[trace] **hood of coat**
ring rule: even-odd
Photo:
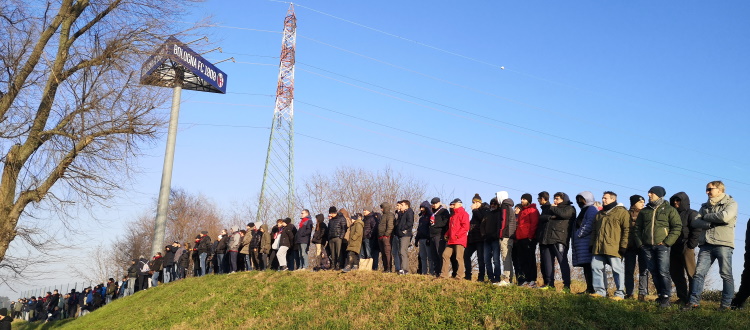
[[[392,207],[390,203],[389,202],[385,202],[380,205],[380,206],[383,211],[384,215],[385,213],[389,213],[392,211]]]
[[[561,205],[569,205],[573,204],[570,200],[568,195],[566,193],[562,192],[560,192],[561,196],[561,198],[563,201]]]
[[[580,193],[576,196],[576,201],[579,196],[583,198],[585,201],[584,206],[590,206],[594,205],[595,200],[594,197],[593,193],[592,193],[589,191],[585,191]]]
[[[260,227],[260,228],[264,233],[268,233],[268,225],[266,224],[262,224]]]
[[[432,213],[432,208],[431,204],[427,201],[423,201],[420,205],[420,208],[425,210],[423,211],[420,210],[420,215],[424,215],[431,216],[433,212]]]
[[[513,208],[514,204],[514,202],[513,200],[509,198],[506,198],[502,200],[501,206],[508,206],[512,208]]]
[[[690,209],[690,203],[689,196],[684,192],[679,192],[670,197],[670,205],[674,206],[674,201],[677,199],[681,200],[680,201],[680,205],[677,209],[679,213],[680,212],[686,211]]]
[[[509,198],[509,195],[507,191],[500,191],[496,193],[496,196],[495,196],[498,201],[503,201],[508,198]]]

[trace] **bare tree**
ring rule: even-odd
[[[0,180],[0,262],[4,262],[9,245],[24,229],[23,217],[28,215],[27,205],[59,211],[69,204],[88,205],[110,198],[130,172],[140,143],[153,141],[164,121],[153,110],[166,101],[166,90],[139,86],[140,65],[148,54],[174,29],[169,19],[176,18],[190,1],[174,0],[65,0],[53,1],[21,0],[4,0],[0,10],[0,138],[2,173]],[[43,249],[44,245],[33,235],[20,236],[32,246]],[[63,225],[68,226],[69,217],[62,216]]]
[[[78,263],[76,266],[71,267],[78,276],[86,281],[96,283],[105,283],[110,278],[117,280],[124,274],[123,268],[118,263],[117,259],[113,257],[112,252],[101,243],[88,253],[88,257],[83,264]]]

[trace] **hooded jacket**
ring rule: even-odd
[[[347,225],[346,220],[340,212],[334,217],[329,220],[328,235],[329,240],[336,238],[343,239],[347,229]]]
[[[550,245],[559,243],[568,246],[570,234],[569,232],[570,220],[576,218],[576,212],[567,194],[562,193],[560,205],[553,206],[549,203],[541,207],[543,211],[539,219],[539,226],[542,228],[538,236],[540,244]]]
[[[625,256],[619,254],[619,249],[627,249],[630,227],[630,223],[628,210],[621,206],[615,206],[609,210],[607,207],[597,213],[593,231],[591,236],[592,252],[596,255],[606,255],[620,258]]]
[[[272,247],[271,236],[267,224],[262,224],[260,228],[262,232],[261,240],[260,245],[260,252],[264,254],[269,254]]]
[[[489,241],[494,240],[498,240],[500,237],[501,228],[503,220],[503,212],[502,208],[498,206],[494,209],[490,209],[490,210],[482,220],[480,224],[480,234],[483,240]]]
[[[224,235],[219,241],[217,246],[216,249],[216,253],[219,254],[226,254],[228,246],[229,239],[229,235]]]
[[[516,240],[529,239],[535,239],[538,225],[539,217],[539,212],[536,207],[536,204],[532,203],[525,207],[521,206],[521,210],[517,216]]]
[[[394,215],[391,204],[387,202],[385,202],[380,205],[383,212],[383,215],[378,226],[378,236],[381,237],[387,236],[391,236],[394,228]]]
[[[680,236],[675,244],[678,245],[684,244],[687,248],[692,249],[698,246],[699,239],[703,230],[700,228],[695,228],[691,225],[699,213],[697,211],[690,209],[690,200],[688,195],[683,192],[679,192],[670,198],[670,205],[674,206],[676,199],[680,199],[680,205],[676,208],[680,216],[682,223],[682,231]]]
[[[635,227],[637,217],[640,212],[635,206],[631,206],[629,210],[630,222],[628,249],[631,250],[638,249],[639,247],[637,243],[635,238],[636,234]]]
[[[490,207],[488,203],[483,203],[476,209],[472,210],[472,213],[467,241],[468,244],[480,243],[484,241],[481,230],[481,225],[484,219],[490,212]]]
[[[377,233],[375,233],[377,229],[376,227],[377,223],[375,219],[374,213],[370,212],[368,215],[363,217],[364,229],[364,234],[363,239],[371,239]]]
[[[350,228],[349,244],[347,246],[347,251],[350,251],[359,254],[361,249],[364,233],[364,222],[359,219],[354,220]]]
[[[410,237],[413,235],[414,217],[414,211],[410,208],[408,208],[400,215],[398,223],[394,231],[394,235],[398,237]]]
[[[454,209],[454,213],[450,216],[448,228],[446,235],[448,236],[448,245],[461,245],[466,248],[467,242],[467,236],[469,228],[469,218],[468,214],[463,207],[459,207]]]
[[[588,191],[584,191],[576,196],[576,201],[580,196],[585,200],[584,204],[575,221],[571,221],[572,245],[573,250],[572,257],[572,262],[573,266],[580,266],[591,263],[592,255],[590,248],[592,240],[591,235],[598,210],[594,205],[595,200],[593,194]]]
[[[202,236],[196,248],[199,253],[210,253],[211,247],[211,238],[207,235],[203,236]]]
[[[420,216],[418,222],[417,233],[415,239],[418,241],[422,239],[430,239],[430,229],[432,213],[431,205],[427,201],[423,201],[420,205],[420,209],[422,209],[425,211],[420,211]]]
[[[431,237],[436,237],[443,238],[448,230],[448,226],[449,220],[451,215],[448,209],[441,205],[436,209],[432,209],[433,214],[433,218],[430,230]]]
[[[737,204],[731,196],[726,195],[713,206],[710,201],[702,204],[699,212],[699,216],[693,221],[694,227],[698,228],[705,229],[699,237],[699,245],[710,244],[715,245],[726,246],[734,248],[735,227],[737,220],[738,208]]]
[[[236,231],[231,234],[227,246],[227,251],[239,252],[240,246],[242,242],[242,238],[239,232],[240,231]]]
[[[293,244],[294,240],[294,234],[291,225],[288,225],[281,228],[280,229],[279,234],[281,235],[280,242],[280,246],[283,246],[291,248]]]
[[[501,202],[500,208],[503,212],[503,220],[501,228],[501,232],[502,238],[508,238],[515,239],[515,235],[517,227],[517,222],[515,213],[514,208],[514,203],[512,199],[506,198]]]
[[[682,222],[676,209],[671,206],[665,201],[661,199],[658,205],[654,203],[650,202],[640,212],[636,220],[635,230],[636,232],[635,238],[637,246],[648,245],[657,245],[661,243],[667,246],[672,246],[680,236],[682,228]]]
[[[296,233],[295,238],[295,244],[310,244],[313,227],[313,221],[308,217],[301,219],[299,226],[299,228]]]

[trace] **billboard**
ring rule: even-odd
[[[173,36],[170,36],[163,45],[158,48],[154,54],[149,57],[142,67],[141,84],[166,87],[174,87],[180,80],[183,89],[226,94],[227,75],[201,56]]]

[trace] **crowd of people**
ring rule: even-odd
[[[329,270],[347,272],[355,270],[379,270],[401,274],[416,273],[442,279],[447,278],[486,281],[498,286],[516,285],[543,290],[556,290],[556,266],[562,280],[562,292],[571,293],[571,266],[582,268],[586,287],[584,294],[616,300],[633,299],[645,301],[651,276],[660,308],[672,305],[673,283],[678,303],[685,310],[699,307],[707,273],[714,262],[718,262],[723,289],[719,310],[740,308],[750,294],[750,276],[746,263],[739,292],[735,296],[732,263],[738,207],[721,181],[711,181],[706,186],[707,200],[698,211],[691,209],[689,195],[680,191],[666,200],[666,189],[657,185],[648,190],[647,199],[639,195],[629,196],[630,208],[625,208],[614,191],[603,192],[600,203],[589,190],[577,194],[572,202],[567,193],[557,192],[551,196],[545,191],[538,193],[535,203],[531,194],[523,194],[517,205],[505,191],[497,192],[487,204],[478,193],[470,201],[471,216],[458,197],[446,206],[439,197],[421,203],[417,209],[407,200],[381,204],[378,210],[366,208],[356,213],[330,206],[326,222],[323,214],[317,214],[313,220],[308,209],[302,210],[296,227],[290,218],[278,219],[271,229],[264,223],[247,223],[245,230],[234,227],[224,230],[213,241],[205,230],[197,235],[193,244],[174,242],[150,259],[134,258],[121,282],[113,279],[79,293],[73,290],[63,296],[56,290],[44,296],[19,299],[11,308],[14,317],[29,320],[56,319],[81,316],[115,299],[186,277],[254,270]],[[606,266],[611,269],[614,286],[613,293],[608,293]],[[411,245],[418,251],[417,264],[411,266],[408,252]],[[638,282],[635,278],[636,264],[638,268]],[[542,269],[540,282],[537,266]],[[746,244],[746,260],[750,255]]]

